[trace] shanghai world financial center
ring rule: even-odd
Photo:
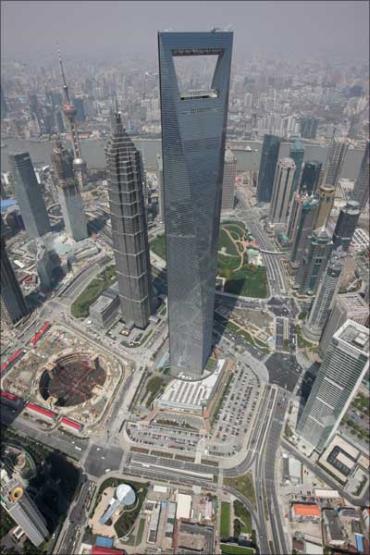
[[[217,265],[217,249],[219,230],[229,87],[233,34],[229,32],[188,32],[180,33],[164,32],[158,34],[161,105],[162,140],[164,179],[164,201],[167,261],[169,333],[171,369],[176,373],[192,378],[200,377],[212,349],[213,319]],[[180,87],[176,72],[175,57],[215,56],[217,60],[209,89],[183,92]]]

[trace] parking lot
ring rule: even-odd
[[[274,353],[264,362],[269,372],[269,383],[276,384],[283,388],[285,388],[292,393],[300,376],[302,369],[296,360],[296,356],[292,355],[280,353]]]
[[[237,369],[230,383],[227,394],[224,399],[214,423],[213,440],[209,449],[210,454],[227,455],[232,455],[239,449],[247,432],[253,414],[255,410],[259,395],[257,378],[251,370],[238,363]],[[225,449],[219,449],[216,445],[212,445],[213,442],[219,444],[225,444]]]
[[[92,445],[86,459],[85,467],[85,471],[92,476],[100,477],[106,472],[112,471],[120,469],[123,452],[122,448],[114,447],[105,447],[97,445]]]

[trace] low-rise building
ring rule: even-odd
[[[343,535],[339,519],[337,512],[333,509],[327,509],[323,511],[323,523],[324,539],[326,544],[335,547],[342,547],[345,543],[345,539]]]
[[[315,521],[320,520],[321,516],[321,510],[319,505],[315,504],[293,503],[291,506],[291,515],[293,520],[297,521],[301,521],[310,520]]]

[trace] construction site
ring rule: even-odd
[[[125,376],[124,363],[113,356],[100,352],[87,341],[71,333],[62,325],[44,326],[40,329],[44,330],[42,335],[38,332],[31,340],[29,346],[21,352],[22,356],[13,364],[2,378],[2,390],[9,398],[15,398],[14,403],[22,403],[25,407],[22,414],[48,425],[53,427],[60,419],[64,421],[69,420],[74,423],[76,431],[92,429],[104,416],[115,391]]]

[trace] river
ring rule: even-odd
[[[28,151],[35,166],[50,164],[51,143],[32,140],[6,139],[1,141],[7,145],[1,149],[1,172],[9,171],[8,155],[11,153]],[[90,139],[81,141],[82,154],[89,167],[102,169],[105,165],[104,147],[107,140]],[[262,142],[246,141],[245,144],[259,151],[255,152],[248,152],[241,150],[234,150],[237,159],[238,171],[259,170]],[[133,140],[138,148],[142,151],[145,167],[149,171],[156,171],[156,155],[160,152],[161,144],[160,139],[146,139],[138,138]],[[348,151],[343,167],[341,177],[354,180],[357,176],[364,150],[355,149]],[[318,160],[324,162],[328,146],[322,147],[318,145],[305,145],[304,160]],[[289,156],[289,143],[282,143],[280,157]]]

